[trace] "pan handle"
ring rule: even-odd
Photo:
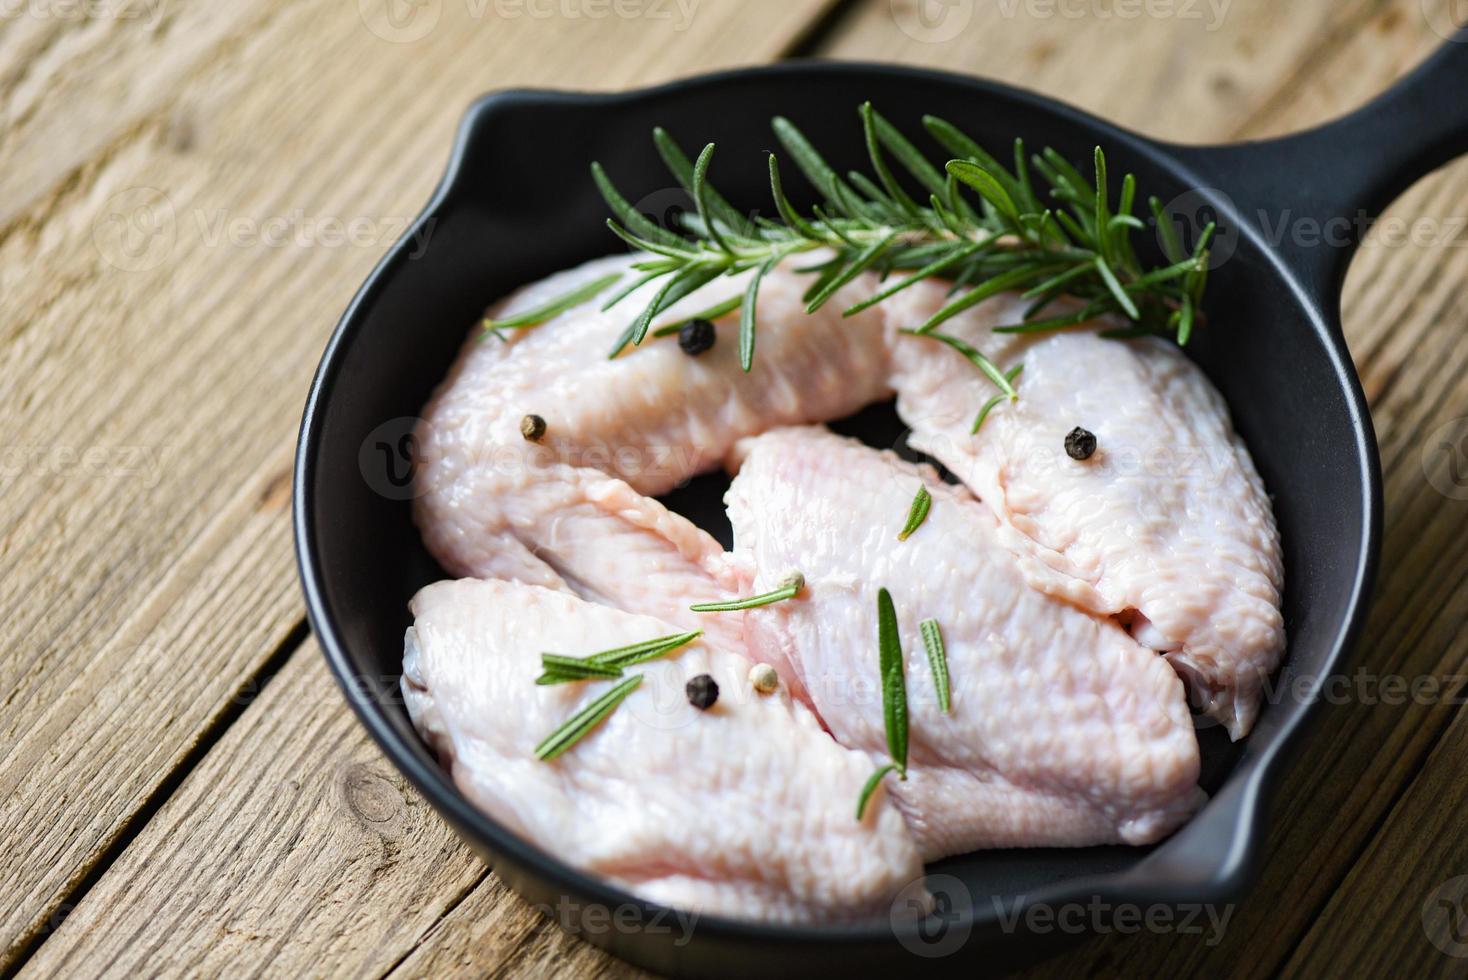
[[[1173,153],[1197,180],[1201,199],[1215,198],[1225,226],[1229,218],[1251,225],[1277,249],[1324,303],[1337,304],[1348,260],[1371,224],[1391,201],[1428,172],[1468,152],[1468,29],[1466,25],[1424,62],[1377,98],[1351,113],[1316,128],[1270,140],[1206,147],[1172,146]]]

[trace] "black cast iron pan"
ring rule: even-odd
[[[308,400],[296,459],[294,517],[299,563],[312,626],[355,711],[386,754],[502,878],[575,931],[633,961],[667,973],[782,975],[819,969],[865,973],[921,966],[942,973],[996,972],[1049,955],[1075,940],[1052,916],[1070,909],[1066,923],[1099,924],[1124,907],[1224,906],[1239,900],[1260,868],[1268,799],[1285,781],[1285,761],[1327,675],[1341,671],[1364,619],[1382,532],[1379,463],[1369,414],[1341,333],[1338,296],[1347,261],[1371,217],[1414,180],[1468,148],[1468,31],[1382,97],[1339,121],[1283,139],[1216,147],[1186,147],[1150,140],[1035,94],[963,76],[881,65],[793,63],[703,77],[617,96],[518,91],[487,95],[472,106],[462,124],[446,175],[413,230],[386,256],[355,297],[329,343]],[[702,917],[689,932],[657,908],[575,870],[511,833],[467,803],[419,740],[399,702],[398,679],[408,597],[443,573],[425,553],[410,519],[406,441],[413,421],[485,305],[519,285],[617,247],[587,170],[598,159],[633,198],[669,187],[648,135],[655,124],[669,128],[685,146],[720,143],[719,187],[741,207],[769,207],[763,152],[775,145],[767,122],[776,113],[792,117],[841,169],[864,165],[856,105],[869,98],[906,133],[921,134],[921,113],[944,116],[995,148],[1017,136],[1080,160],[1101,144],[1114,172],[1135,171],[1142,189],[1169,202],[1185,226],[1215,215],[1221,224],[1207,304],[1209,320],[1187,349],[1225,395],[1273,498],[1285,549],[1288,658],[1254,732],[1237,746],[1215,731],[1201,731],[1211,800],[1190,824],[1156,847],[983,852],[944,861],[929,868],[942,915],[914,927],[883,920],[857,927],[779,928]],[[703,477],[673,496],[672,504],[709,525],[718,512],[719,479]],[[880,445],[892,444],[890,409],[878,408],[844,425]]]

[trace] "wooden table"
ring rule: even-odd
[[[291,452],[307,383],[336,315],[438,178],[459,113],[476,93],[510,84],[617,89],[723,66],[799,56],[893,60],[980,73],[1058,96],[1147,132],[1201,142],[1282,133],[1359,105],[1434,49],[1460,0],[1175,0],[946,0],[857,0],[623,0],[260,0],[236,3],[130,0],[83,4],[30,0],[0,7],[0,296],[0,414],[0,601],[8,626],[0,688],[0,971],[322,974],[628,974],[629,968],[545,923],[489,874],[371,745],[339,696],[304,625],[288,530]],[[1423,920],[1463,897],[1468,861],[1468,723],[1463,692],[1399,703],[1383,680],[1468,674],[1468,494],[1450,482],[1438,447],[1468,426],[1468,160],[1420,183],[1390,214],[1429,222],[1427,234],[1364,248],[1349,276],[1344,319],[1379,429],[1388,501],[1383,577],[1361,660],[1372,676],[1317,727],[1280,797],[1265,877],[1216,945],[1173,933],[1100,937],[1036,975],[1314,974],[1350,970],[1463,975],[1468,965],[1430,943]]]

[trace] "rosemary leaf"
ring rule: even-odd
[[[694,194],[694,167],[669,133],[661,127],[656,127],[653,132],[654,143],[663,162],[686,192]],[[747,221],[724,197],[711,187],[706,187],[705,191],[707,204],[712,215],[742,236],[748,234]]]
[[[889,753],[893,761],[905,775],[908,747],[908,718],[903,659],[895,610],[890,594],[885,587],[878,590],[878,630],[879,664],[883,693],[884,720]]]
[[[851,316],[883,301],[898,292],[939,273],[964,260],[982,247],[981,243],[971,242],[955,248],[946,255],[922,267],[911,275],[843,311],[843,316]]]
[[[646,270],[643,275],[635,278],[623,287],[613,292],[610,298],[603,303],[601,311],[606,312],[639,288],[668,273],[663,270]]]
[[[641,238],[673,246],[685,244],[680,237],[656,224],[634,208],[617,190],[599,163],[594,162],[591,168],[594,182],[616,219],[632,233]]]
[[[651,639],[577,658],[553,654],[542,654],[542,660],[545,671],[537,680],[537,684],[544,685],[597,677],[617,677],[623,668],[661,657],[683,646],[702,635],[701,629]],[[594,672],[585,674],[579,669],[583,666]],[[600,672],[611,669],[610,674]],[[554,658],[554,664],[546,658]]]
[[[802,295],[802,302],[807,303],[833,278],[840,273],[843,264],[839,257],[815,266],[798,268],[795,270],[804,273],[813,273],[817,276]]]
[[[1140,319],[1140,314],[1134,302],[1120,282],[1104,257],[1099,254],[1095,259],[1095,265],[1107,287],[1120,305],[1133,320]]]
[[[694,168],[692,179],[692,191],[699,216],[709,237],[721,250],[732,255],[733,249],[711,217],[710,191],[707,179],[707,174],[716,144],[708,143],[700,154]]]
[[[654,253],[676,261],[679,268],[689,262],[696,261],[701,258],[698,252],[688,247],[682,239],[676,239],[677,245],[667,244],[642,237],[621,226],[614,219],[607,219],[607,228],[634,248]]]
[[[1021,206],[1028,212],[1040,212],[1044,210],[1034,191],[1028,168],[1024,141],[1017,137],[1013,144],[1013,152],[1016,180],[1018,187]]]
[[[942,195],[946,192],[944,176],[895,127],[871,107],[869,101],[866,106],[872,121],[874,133],[880,142],[930,194]]]
[[[591,655],[588,659],[600,665],[621,668],[638,664],[663,656],[693,641],[702,635],[703,630],[694,630],[646,641]]]
[[[1021,196],[1021,189],[1017,181],[1009,175],[998,161],[971,138],[946,121],[932,116],[925,116],[923,120],[925,126],[933,137],[954,155],[962,160],[975,164],[986,171],[998,181],[1011,200]]]
[[[1104,153],[1098,145],[1094,150],[1095,191],[1093,200],[1095,232],[1101,257],[1108,263],[1112,261],[1114,254],[1111,242],[1111,231],[1107,173]]]
[[[881,144],[877,131],[876,114],[869,101],[860,106],[860,111],[868,153],[872,166],[888,196],[893,200],[901,211],[912,217],[920,217],[917,205],[898,183],[886,163],[881,150]]]
[[[901,333],[913,336],[927,337],[942,342],[963,354],[999,387],[1004,396],[1013,402],[1018,396],[1008,377],[986,356],[959,338],[937,333],[924,333],[918,330],[902,329]]]
[[[1145,274],[1135,279],[1127,288],[1129,293],[1137,291],[1142,287],[1158,284],[1180,278],[1197,269],[1199,265],[1197,258],[1190,257],[1181,261]]]
[[[998,405],[1006,400],[1006,396],[1001,393],[990,398],[981,408],[972,426],[971,433],[977,435],[987,418]],[[1011,384],[1023,370],[1023,364],[1019,364],[1006,373],[1005,377]]]
[[[1057,175],[1060,186],[1067,189],[1080,211],[1088,211],[1094,207],[1093,194],[1090,184],[1071,163],[1052,148],[1047,147],[1042,152],[1041,156]]]
[[[1090,242],[1092,237],[1085,226],[1070,214],[1064,211],[1052,211],[1054,220],[1067,235],[1079,242]]]
[[[780,143],[794,159],[796,164],[813,187],[826,194],[834,187],[838,194],[843,190],[848,191],[841,179],[791,121],[783,117],[775,117],[772,121],[772,127]],[[839,203],[833,199],[832,203]]]
[[[882,188],[858,171],[849,171],[847,178],[855,190],[870,202],[873,211],[878,212],[883,220],[896,224],[906,223],[915,216],[914,211],[905,209]]]
[[[694,612],[717,612],[736,611],[759,607],[794,598],[804,587],[804,578],[797,572],[778,588],[769,592],[743,599],[726,601],[695,604],[689,607]]]
[[[772,195],[778,212],[783,220],[800,235],[809,240],[823,240],[821,234],[798,213],[788,199],[784,192],[776,155],[772,153],[769,156],[769,167]]]
[[[621,668],[602,665],[579,658],[547,653],[543,653],[541,659],[544,673],[535,682],[541,686],[564,682],[592,679],[607,679],[621,676]]]
[[[951,712],[951,699],[950,682],[945,650],[939,625],[936,619],[930,619],[920,622],[920,629],[931,670],[940,708],[945,714]]]
[[[622,278],[622,273],[612,273],[574,288],[565,293],[529,310],[498,320],[486,318],[483,323],[486,331],[531,327],[537,325],[591,300]]]
[[[939,117],[929,115],[925,115],[922,120],[925,127],[934,138],[956,157],[967,160],[971,160],[993,166],[998,164],[978,144],[952,124]]]
[[[1022,266],[997,275],[967,291],[934,314],[914,332],[924,335],[954,316],[997,294],[1025,284],[1049,271],[1045,267]]]
[[[755,348],[756,316],[758,292],[761,281],[776,264],[777,258],[771,258],[759,267],[749,282],[742,304],[739,338],[739,356],[742,369],[746,373],[751,372]]]
[[[1201,259],[1206,254],[1208,246],[1216,230],[1217,226],[1215,222],[1209,222],[1201,234],[1194,250],[1194,259]]]
[[[852,260],[841,272],[827,281],[820,291],[808,302],[806,309],[807,313],[814,313],[839,289],[850,282],[863,271],[871,266],[895,237],[895,233],[890,233],[881,239],[873,242],[857,255]]]
[[[1195,315],[1192,296],[1184,295],[1177,328],[1177,342],[1181,345],[1186,345],[1191,336]]]
[[[966,228],[949,208],[944,205],[942,198],[936,194],[932,194],[929,199],[931,208],[938,217],[942,227],[956,238],[963,238],[968,233]],[[964,203],[957,189],[957,182],[950,177],[950,185],[946,192],[950,205],[954,203]]]
[[[922,525],[926,519],[932,506],[932,498],[930,493],[924,485],[920,485],[911,505],[905,525],[897,536],[899,541],[904,541]]]
[[[618,705],[640,685],[644,675],[636,674],[627,678],[584,707],[538,744],[534,750],[537,758],[546,761],[554,759],[569,749],[612,713]]]
[[[1164,253],[1170,262],[1176,263],[1184,260],[1188,256],[1182,247],[1178,236],[1176,227],[1170,215],[1165,212],[1159,199],[1155,197],[1149,197],[1149,206],[1153,214],[1159,234]]]
[[[994,328],[994,333],[1005,334],[1021,334],[1047,332],[1081,324],[1095,318],[1113,307],[1112,298],[1108,295],[1094,301],[1075,313],[1062,315],[1053,318],[1030,321]]]
[[[722,270],[705,266],[691,266],[671,276],[644,310],[629,326],[630,342],[635,346],[642,342],[653,318],[681,299],[719,276]],[[613,352],[613,358],[622,348],[623,344]]]
[[[856,819],[859,823],[864,817],[867,805],[884,777],[889,773],[895,771],[900,771],[900,767],[895,763],[887,763],[877,769],[868,779],[861,790],[856,809]]]
[[[608,356],[609,360],[617,358],[626,348],[631,342],[636,324],[636,319],[628,325],[617,339],[613,347]]]
[[[1000,181],[989,171],[974,163],[961,160],[954,160],[947,163],[947,170],[959,180],[971,187],[992,204],[1015,225],[1019,225],[1019,213],[1013,199]]]
[[[1021,299],[1032,299],[1050,294],[1074,280],[1091,274],[1093,270],[1089,266],[1080,265],[1071,268],[1042,282],[1021,294]]]
[[[677,334],[688,322],[700,319],[714,321],[732,312],[740,307],[744,300],[744,294],[738,294],[691,315],[651,330],[651,337],[661,337]]]

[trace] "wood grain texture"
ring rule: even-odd
[[[940,67],[989,77],[1055,97],[1142,132],[1180,142],[1213,142],[1230,136],[1299,75],[1308,75],[1318,54],[1356,26],[1372,0],[1280,3],[1263,0],[1203,0],[1153,5],[1165,15],[1147,15],[1144,4],[1093,0],[957,0],[947,3],[924,0],[883,0],[864,4],[840,24],[821,53],[835,57],[879,59]]]
[[[1462,832],[1462,774],[1468,770],[1468,721],[1461,710],[1404,795],[1388,815],[1384,826],[1352,869],[1285,966],[1284,977],[1332,975],[1462,976],[1468,967],[1468,839]],[[1467,692],[1459,681],[1455,683],[1460,697]]]
[[[407,978],[493,976],[512,977],[570,976],[589,978],[607,977],[636,978],[648,975],[565,933],[552,916],[538,913],[491,875],[444,917],[391,973],[392,980]]]
[[[0,970],[28,946],[138,814],[302,618],[287,531],[290,450],[310,375],[333,321],[377,258],[424,201],[442,169],[460,111],[479,90],[517,84],[615,88],[781,53],[824,8],[826,0],[787,2],[752,20],[732,4],[696,5],[685,20],[674,3],[622,6],[640,15],[559,17],[501,16],[493,3],[430,3],[396,26],[373,18],[381,2],[166,3],[154,28],[128,20],[25,12],[0,21],[0,101],[7,130],[0,161],[0,277],[8,314],[0,324],[0,420],[6,433],[0,479],[0,605],[16,638],[0,655],[0,837],[31,842],[0,851]]]
[[[314,641],[298,648],[281,671],[238,697],[249,706],[81,902],[59,909],[57,931],[24,966],[21,976],[227,975],[244,966],[276,976],[442,976],[449,973],[526,975],[635,976],[629,967],[571,936],[499,883],[377,749],[346,705]]]
[[[26,975],[224,975],[246,963],[280,976],[381,974],[459,897],[484,877],[484,869],[421,798],[380,754],[350,712],[339,710],[340,693],[315,645],[307,643],[258,696],[112,868],[26,966]]]

